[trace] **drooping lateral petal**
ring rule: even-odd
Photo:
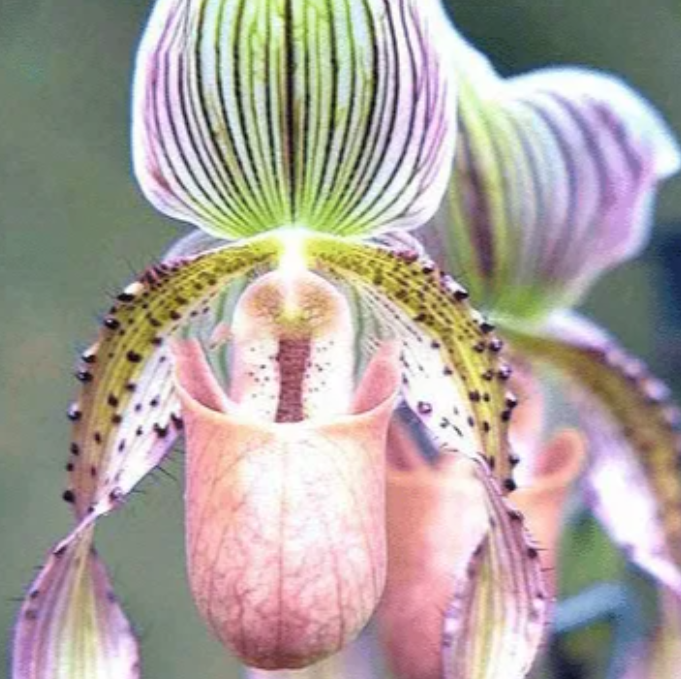
[[[649,373],[641,361],[629,355],[612,339],[577,316],[552,320],[541,334],[529,335],[511,329],[505,332],[515,349],[531,360],[548,363],[558,369],[565,380],[574,390],[575,402],[588,442],[590,461],[586,476],[594,510],[615,540],[625,549],[632,561],[679,594],[681,589],[681,477],[678,471],[680,442],[678,429],[680,411],[670,402],[667,388]]]
[[[433,0],[320,0],[157,0],[138,54],[133,107],[133,147],[135,171],[145,195],[163,212],[196,225],[217,236],[235,238],[292,225],[341,234],[363,234],[389,227],[413,228],[426,222],[439,205],[450,171],[456,124],[453,87],[442,42],[444,26]]]
[[[473,77],[478,71],[479,54],[460,37],[456,43],[457,69],[461,79],[458,148],[448,196],[433,225],[422,233],[433,254],[439,250],[446,269],[462,273],[476,303],[502,314],[518,317],[539,314],[554,306],[573,304],[599,274],[636,254],[646,242],[651,224],[653,198],[659,183],[680,168],[679,146],[658,111],[630,86],[610,75],[579,68],[552,68],[505,80],[488,73],[486,78]],[[465,67],[470,61],[474,72],[468,78]]]
[[[56,667],[82,672],[74,677],[134,677],[119,664],[133,654],[117,635],[125,620],[117,607],[104,569],[91,552],[95,519],[118,506],[135,485],[162,461],[182,426],[165,343],[166,337],[197,321],[229,281],[259,266],[265,266],[277,250],[273,244],[261,241],[236,247],[228,247],[191,258],[162,263],[148,270],[120,294],[116,303],[105,317],[98,341],[84,353],[76,376],[84,384],[77,400],[68,411],[74,427],[69,464],[70,486],[63,497],[74,504],[77,526],[57,545],[23,604],[15,645],[15,679],[52,677]],[[46,619],[33,633],[27,623],[37,615]],[[101,638],[87,636],[90,627],[99,633]],[[60,637],[55,630],[64,629]],[[93,626],[98,621],[101,631]]]
[[[74,424],[69,467],[72,482],[66,497],[74,502],[77,518],[89,521],[111,509],[150,471],[164,458],[182,424],[171,375],[172,368],[165,344],[169,336],[200,321],[224,287],[234,279],[258,267],[266,267],[274,257],[277,247],[269,241],[257,241],[238,246],[226,247],[191,258],[162,263],[150,269],[122,292],[104,320],[98,341],[84,353],[77,375],[84,386],[68,413]]]
[[[522,526],[522,516],[503,502],[498,486],[482,465],[461,455],[441,454],[429,463],[420,449],[422,443],[413,437],[413,428],[394,420],[389,440],[388,457],[389,461],[387,502],[389,562],[386,590],[377,614],[378,627],[393,671],[398,679],[484,679],[525,677],[542,637],[546,605],[538,555]]]
[[[403,367],[403,394],[414,412],[422,421],[439,446],[473,457],[484,457],[505,489],[513,490],[512,469],[515,459],[509,452],[507,430],[516,401],[505,389],[511,370],[500,360],[501,342],[493,335],[493,328],[468,305],[466,291],[440,270],[424,255],[401,248],[392,249],[382,245],[356,242],[324,236],[309,238],[306,247],[309,258],[317,268],[352,286],[361,300],[373,310],[401,344]]]
[[[138,648],[132,629],[112,591],[106,570],[92,548],[92,529],[88,529],[67,548],[53,553],[31,587],[19,614],[14,637],[12,679],[137,679],[140,675]]]
[[[497,483],[481,465],[477,465],[477,476],[486,487],[486,499],[492,527],[482,548],[474,558],[465,580],[459,582],[451,604],[447,611],[443,652],[445,679],[523,679],[530,670],[544,635],[548,603],[542,575],[538,549],[524,527],[522,515],[503,498]]]
[[[175,345],[178,387],[187,429],[187,523],[189,579],[197,607],[218,638],[249,665],[271,670],[305,667],[339,651],[362,630],[382,593],[385,575],[384,462],[385,440],[399,382],[399,365],[394,350],[377,354],[377,364],[368,368],[366,379],[372,383],[360,389],[359,411],[354,415],[318,420],[279,423],[266,420],[240,408],[222,393],[196,341]]]

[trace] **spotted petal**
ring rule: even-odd
[[[453,90],[442,44],[443,24],[431,1],[406,0],[159,0],[152,14],[138,55],[133,112],[133,144],[135,171],[145,194],[158,209],[224,238],[244,237],[289,224],[340,234],[362,234],[390,227],[412,228],[424,224],[438,206],[449,175],[454,139]]]
[[[499,356],[503,344],[495,337],[493,328],[467,302],[468,293],[449,276],[437,268],[427,256],[398,245],[367,244],[325,236],[309,238],[306,249],[312,265],[353,287],[362,301],[376,316],[385,331],[398,340],[402,347],[404,395],[416,416],[421,420],[439,447],[475,458],[484,457],[504,488],[513,490],[512,468],[516,460],[509,452],[507,430],[516,401],[505,386],[512,372]]]
[[[84,384],[77,400],[68,411],[74,427],[69,464],[70,485],[63,498],[74,504],[77,526],[53,551],[24,604],[15,641],[14,679],[54,678],[54,667],[73,668],[84,673],[73,677],[127,677],[135,674],[113,672],[131,654],[129,636],[117,638],[124,625],[121,611],[105,604],[110,592],[103,566],[90,554],[95,519],[118,507],[138,482],[164,459],[182,425],[165,344],[169,336],[200,321],[227,282],[271,261],[277,248],[269,241],[260,241],[239,246],[227,247],[183,260],[158,264],[125,289],[105,317],[98,341],[84,353],[76,376]],[[38,613],[51,621],[34,633],[27,628],[35,605],[43,601]],[[91,646],[86,631],[91,629],[96,635]],[[37,587],[41,594],[38,601],[32,596]]]
[[[678,432],[679,410],[670,403],[668,389],[649,373],[641,361],[630,356],[606,334],[576,316],[554,318],[541,334],[530,335],[508,330],[506,334],[513,346],[527,358],[553,365],[574,389],[591,459],[586,477],[594,509],[615,540],[626,549],[632,561],[681,595],[681,478],[678,471],[680,441]]]
[[[506,80],[496,76],[488,63],[458,35],[452,41],[461,82],[460,93],[458,150],[448,196],[434,226],[423,234],[433,253],[439,251],[447,269],[460,273],[470,288],[476,303],[497,313],[517,317],[535,316],[553,307],[574,304],[597,275],[638,253],[648,238],[654,196],[659,183],[679,169],[679,147],[659,112],[630,86],[610,75],[579,68],[550,68]]]

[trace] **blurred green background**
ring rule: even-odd
[[[0,648],[4,653],[18,598],[47,550],[69,528],[70,514],[61,499],[69,429],[64,412],[75,388],[70,372],[76,352],[94,336],[98,313],[107,306],[108,297],[182,231],[180,226],[158,215],[143,201],[131,176],[129,156],[129,88],[134,50],[150,4],[140,0],[0,0],[0,539]],[[658,105],[675,128],[681,132],[681,4],[673,0],[450,0],[459,26],[508,73],[553,63],[580,63],[620,73]],[[177,483],[162,476],[148,482],[117,517],[102,521],[99,544],[111,566],[117,590],[142,637],[145,677],[152,679],[224,679],[237,676],[238,667],[207,634],[194,612],[184,581],[180,461],[176,459],[166,466],[178,479]],[[593,292],[587,308],[668,380],[681,373],[681,350],[675,338],[681,323],[674,270],[681,260],[681,180],[671,181],[660,196],[656,237],[645,258],[612,274]],[[599,549],[595,569],[621,568],[606,546]],[[602,679],[596,669],[589,674],[570,676]]]

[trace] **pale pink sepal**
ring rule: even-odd
[[[187,430],[187,549],[190,584],[197,606],[214,633],[248,665],[269,669],[304,667],[340,650],[359,633],[372,613],[383,590],[385,571],[384,456],[385,440],[399,380],[399,370],[393,346],[385,349],[393,358],[377,357],[391,377],[373,381],[377,386],[362,412],[324,422],[311,421],[287,424],[258,421],[240,412],[238,406],[219,396],[217,385],[194,341],[175,344],[178,388]]]

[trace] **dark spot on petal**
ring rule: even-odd
[[[501,352],[503,348],[503,341],[499,339],[493,339],[488,343],[488,347],[491,352],[497,353]]]
[[[426,402],[420,401],[417,406],[418,413],[422,415],[427,415],[431,414],[433,409],[431,404]]]
[[[164,438],[166,437],[168,432],[168,428],[164,427],[157,423],[155,423],[153,427],[154,431],[158,436],[160,438]]]
[[[502,366],[497,372],[499,379],[503,380],[507,380],[511,377],[512,373],[512,369],[508,366]]]
[[[515,509],[511,509],[508,513],[509,518],[513,521],[519,522],[523,520],[523,515],[520,511]]]
[[[65,490],[62,494],[62,498],[65,502],[70,503],[74,503],[76,499],[75,494],[73,490],[67,489],[69,490]]]
[[[72,421],[79,421],[82,416],[82,412],[77,404],[72,404],[69,408],[67,412],[67,417]]]

